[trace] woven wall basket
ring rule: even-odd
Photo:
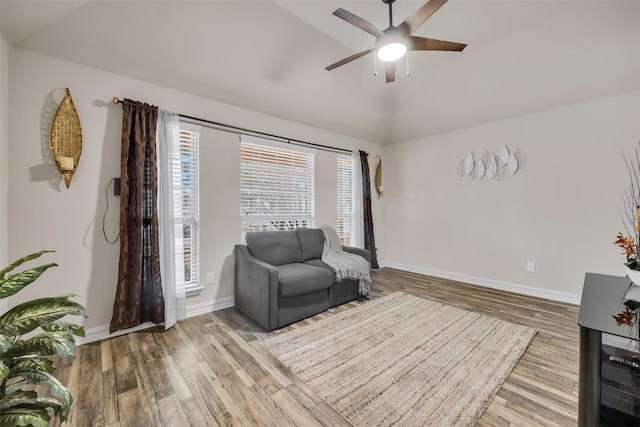
[[[378,154],[376,157],[378,159],[378,163],[376,168],[375,177],[375,188],[379,199],[381,198],[383,194],[382,175],[382,162],[381,158]]]
[[[79,118],[68,88],[66,88],[64,97],[60,103],[52,121],[50,129],[49,137],[51,153],[64,180],[67,188],[69,188],[70,183],[78,165],[82,150],[82,132]]]

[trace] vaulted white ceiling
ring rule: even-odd
[[[640,89],[640,0],[581,0],[450,0],[414,34],[469,44],[463,52],[411,52],[409,58],[410,76],[406,76],[406,61],[400,61],[395,83],[385,84],[382,68],[376,78],[372,54],[327,73],[324,67],[358,51],[373,47],[374,37],[331,15],[339,6],[384,29],[388,24],[388,7],[379,0],[143,1],[85,0],[0,0],[0,30],[11,46],[56,57],[378,143],[389,144],[561,107]],[[394,25],[400,23],[425,1],[397,0],[394,5]]]

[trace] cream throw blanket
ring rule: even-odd
[[[370,274],[370,267],[368,261],[361,256],[344,251],[340,242],[336,231],[331,227],[327,225],[323,225],[319,227],[323,231],[325,240],[321,260],[335,270],[337,283],[345,279],[358,280],[359,284],[359,293],[364,296],[369,297],[371,294],[371,286],[372,282]]]

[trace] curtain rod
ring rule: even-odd
[[[289,144],[311,146],[331,151],[336,151],[340,152],[351,153],[352,150],[329,146],[281,136],[253,130],[245,128],[204,119],[179,113],[178,116],[185,119],[209,124],[217,127],[235,131],[239,133],[249,133],[254,135],[258,135],[282,142],[285,142]],[[113,97],[112,101],[115,105],[120,104],[124,107],[124,101],[116,97]]]

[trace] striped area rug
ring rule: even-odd
[[[521,357],[537,332],[533,329],[402,293],[397,292],[305,326],[268,337],[261,344],[355,426],[471,426],[475,424]]]

